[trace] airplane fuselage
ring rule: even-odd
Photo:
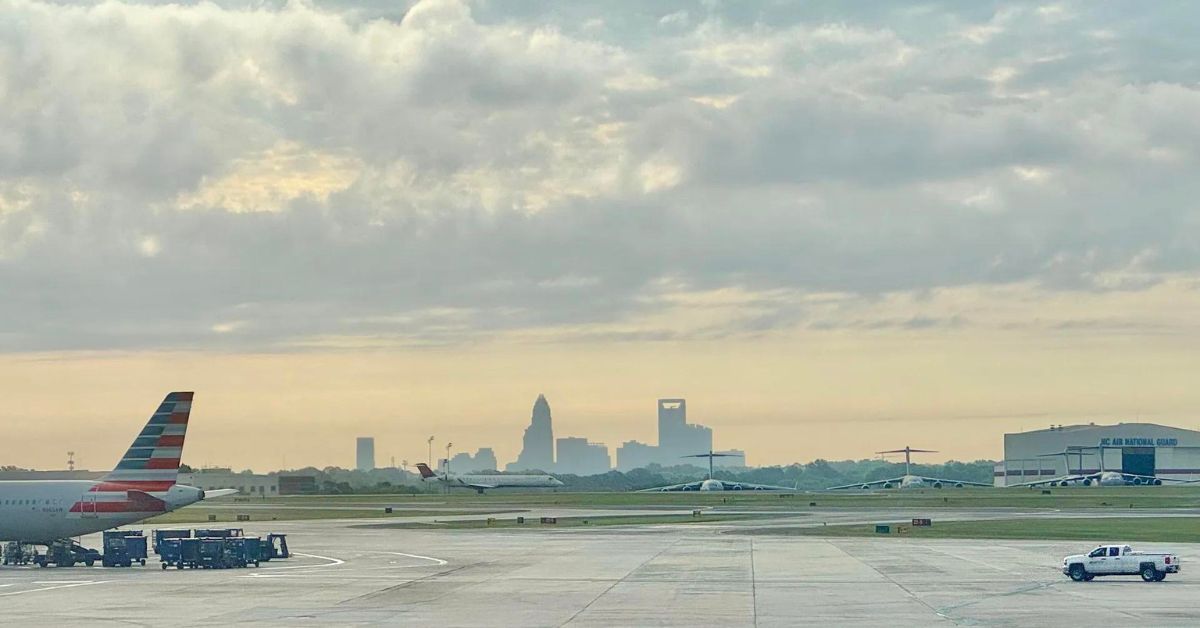
[[[441,479],[446,483],[469,488],[475,488],[481,486],[492,488],[551,488],[563,486],[562,482],[548,475],[496,475],[474,474],[454,475],[452,474]]]
[[[163,491],[147,492],[132,490],[115,483],[80,480],[31,480],[27,481],[0,481],[0,540],[33,543],[47,543],[55,540],[88,534],[131,523],[180,508],[203,499],[204,491],[193,487],[173,485]]]

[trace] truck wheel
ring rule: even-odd
[[[162,570],[166,570],[167,566],[167,564],[165,563],[160,563],[160,566]]]
[[[1083,564],[1075,564],[1070,566],[1069,573],[1071,579],[1077,582],[1084,581],[1088,575],[1085,570]]]
[[[1141,576],[1144,581],[1149,582],[1156,581],[1158,573],[1156,569],[1153,565],[1147,565],[1142,568],[1141,572]]]
[[[89,559],[85,561],[85,565],[88,567],[93,567],[95,563],[94,559]]]
[[[143,558],[139,560],[141,566],[145,566],[146,562],[146,559]]]

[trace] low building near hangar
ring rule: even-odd
[[[1169,479],[1200,480],[1200,431],[1191,430],[1149,423],[1120,423],[1115,425],[1087,425],[1053,426],[1047,429],[1004,435],[1004,460],[996,465],[994,483],[999,487],[1069,475],[1113,471]]]
[[[229,489],[237,489],[239,495],[267,496],[275,496],[279,494],[279,476],[244,473],[233,473],[229,468],[207,468],[198,470],[192,473],[178,473],[178,483],[206,490]]]

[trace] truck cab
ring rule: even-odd
[[[1098,576],[1121,575],[1141,575],[1146,582],[1163,580],[1168,573],[1178,573],[1180,569],[1179,559],[1176,555],[1167,553],[1155,553],[1134,551],[1129,544],[1112,544],[1098,546],[1087,554],[1073,555],[1063,559],[1062,572],[1077,581],[1089,581]]]

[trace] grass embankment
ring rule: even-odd
[[[360,524],[354,527],[382,529],[433,529],[437,530],[460,529],[529,529],[538,530],[579,527],[629,526],[708,523],[755,518],[762,515],[744,514],[704,514],[700,516],[684,515],[654,515],[636,516],[622,515],[591,517],[559,517],[554,524],[542,524],[537,517],[526,517],[525,523],[517,523],[515,517],[496,518],[490,523],[485,519],[447,521],[435,523],[415,522],[403,522],[367,524]]]
[[[836,525],[817,527],[770,528],[743,532],[762,535],[936,539],[1078,540],[1088,540],[1102,542],[1144,541],[1151,542],[1200,542],[1200,517],[1092,517],[1088,518],[1048,518],[934,522],[931,527],[891,526],[892,533],[886,535],[876,533],[874,525]]]
[[[152,525],[186,523],[238,522],[238,514],[248,515],[251,522],[300,520],[386,518],[402,518],[480,514],[473,510],[397,510],[392,513],[385,513],[382,507],[376,508],[284,508],[261,507],[252,509],[207,509],[202,506],[193,506],[155,517],[147,522]],[[520,512],[511,510],[488,512]]]
[[[202,502],[156,519],[160,523],[206,522],[209,514],[217,515],[217,521],[236,521],[236,514],[248,514],[254,521],[344,518],[393,517],[528,511],[535,515],[540,508],[641,509],[711,509],[712,513],[727,510],[783,513],[803,512],[828,508],[869,509],[913,508],[925,513],[943,508],[966,509],[1010,508],[1029,509],[1095,509],[1099,512],[1147,508],[1200,508],[1200,487],[1077,487],[1044,489],[943,489],[795,493],[748,492],[698,493],[642,493],[624,492],[596,493],[492,491],[482,495],[463,492],[448,494],[394,495],[298,496],[237,501],[225,498]],[[393,515],[384,515],[384,507],[394,507]]]

